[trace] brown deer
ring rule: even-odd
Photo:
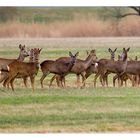
[[[86,76],[85,74],[86,78],[87,79],[92,73],[96,74],[98,72],[98,68],[94,65],[97,63],[93,64],[86,70]],[[107,87],[108,85],[108,78],[107,78],[110,73],[108,72],[107,72],[102,76],[104,77],[100,76],[100,81],[102,84],[103,86],[103,81],[102,81],[103,79],[105,83],[106,82]],[[110,61],[111,60],[115,61],[114,60],[115,56],[115,51],[116,53],[117,48],[116,48],[113,50],[109,48],[108,50],[111,55]],[[103,59],[103,61],[104,61],[104,60]]]
[[[7,64],[8,77],[4,82],[4,87],[10,83],[12,89],[14,92],[14,87],[13,83],[15,78],[19,75],[23,77],[30,77],[31,84],[33,92],[34,92],[34,86],[35,76],[37,75],[39,68],[39,55],[41,51],[41,49],[37,48],[34,49],[34,54],[35,62],[23,62],[16,60],[11,63],[8,66]]]
[[[88,56],[85,60],[77,59],[75,64],[71,70],[70,73],[73,73],[77,75],[77,87],[79,87],[80,79],[80,74],[82,77],[82,83],[83,83],[82,87],[86,86],[85,85],[86,76],[85,78],[86,70],[95,62],[92,62],[97,60],[95,59],[97,59],[95,50],[92,50]],[[58,84],[60,79],[58,75],[54,75],[50,81],[50,85],[52,85],[53,80],[56,78]],[[62,80],[61,78],[61,82],[62,84]],[[63,78],[63,82],[65,81]]]
[[[95,88],[96,86],[96,80],[101,74],[102,78],[106,73],[107,72],[116,73],[118,75],[122,73],[126,67],[127,63],[127,52],[128,52],[130,48],[127,49],[123,48],[122,58],[124,58],[120,61],[115,61],[111,60],[101,59],[98,61],[98,72],[95,76],[94,83]]]
[[[117,75],[117,74],[113,77],[114,81],[113,84],[114,82],[113,86],[114,85],[115,88],[115,82],[116,78],[117,77],[118,77],[118,81],[118,85],[123,86],[123,82],[125,82],[125,88],[127,85],[127,80],[133,81],[132,82],[132,86],[134,86],[137,78],[137,76],[135,75],[133,75],[127,74],[126,73],[124,74],[119,77]],[[118,61],[122,60],[121,59],[121,57],[119,54],[118,56]],[[135,58],[135,61],[137,61],[137,55]],[[132,59],[129,60],[134,61]]]
[[[76,61],[77,55],[78,57],[79,52],[77,52],[74,56],[70,51],[69,54],[70,57],[61,57],[54,61],[48,60],[43,61],[40,65],[41,67],[41,71],[42,69],[43,74],[40,80],[42,89],[43,87],[43,81],[45,78],[49,73],[53,73],[59,75],[60,77],[60,79],[64,79],[64,78],[71,70],[74,65]],[[61,86],[62,87],[63,87],[62,83]]]
[[[35,56],[37,49],[36,48],[28,50],[30,58],[29,56],[29,62],[35,62],[36,57],[35,59],[36,56]],[[28,76],[23,76],[19,74],[18,74],[16,78],[16,79],[23,78],[23,81],[26,88],[27,88],[27,80]]]
[[[135,75],[138,76],[137,82],[136,82],[138,86],[139,81],[140,69],[140,61],[130,60],[132,61],[127,61],[127,62],[122,72],[121,71],[121,75],[120,73],[116,78],[116,79],[120,77],[121,76],[126,73],[127,74]]]
[[[0,58],[0,69],[4,69],[3,68],[5,69],[7,65],[14,61],[14,60],[23,61],[24,61],[25,57],[29,56],[29,52],[27,50],[26,52],[25,45],[22,46],[20,43],[19,47],[20,51],[19,55],[17,59],[12,59]],[[1,71],[0,76],[0,83],[4,81],[7,77],[8,76],[7,72],[5,72]]]
[[[114,49],[114,51],[109,48],[108,50],[111,55],[111,59],[100,59],[98,62],[99,65],[98,66],[96,69],[99,69],[96,71],[99,71],[95,74],[94,83],[94,87],[96,87],[96,81],[99,76],[100,76],[100,81],[103,87],[105,84],[105,82],[108,87],[108,79],[107,81],[108,75],[112,72],[107,71],[107,69],[105,67],[106,64],[113,63],[114,61],[115,55],[115,51],[116,53],[117,48]]]

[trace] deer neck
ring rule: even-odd
[[[86,70],[92,63],[93,59],[93,57],[89,55],[86,59],[84,63],[85,67]]]
[[[17,59],[19,61],[24,61],[25,58],[22,53],[20,53]]]
[[[70,62],[68,66],[68,70],[70,71],[74,65],[74,63]]]
[[[35,62],[34,57],[32,54],[29,59],[29,62]]]
[[[111,56],[111,60],[114,61],[114,57]]]

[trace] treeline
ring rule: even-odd
[[[77,19],[90,19],[96,17],[100,18],[98,19],[106,20],[110,19],[112,20],[116,19],[116,18],[120,13],[124,13],[128,11],[130,9],[122,7],[124,8],[116,7],[118,8],[112,7],[92,7],[88,8],[80,7],[73,8],[69,7],[58,8],[40,7],[31,8],[25,7],[1,7],[0,10],[0,20],[1,24],[3,22],[16,21],[24,23],[50,23],[58,21],[69,21]]]
[[[61,8],[60,7],[56,8],[40,7],[31,8],[23,7],[4,7],[0,9],[0,37],[91,37],[126,36],[140,36],[140,27],[139,29],[140,21],[140,15],[139,17],[140,10],[139,6],[135,11],[135,7],[129,8],[131,7],[93,7],[87,8],[83,7],[69,8],[65,7]],[[137,15],[139,16],[127,16],[125,15]]]

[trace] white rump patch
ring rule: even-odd
[[[95,68],[99,67],[98,66],[98,63],[95,63]]]
[[[1,69],[0,71],[0,75],[2,73]]]
[[[10,68],[7,64],[7,70],[10,71]]]

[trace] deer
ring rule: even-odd
[[[115,82],[117,76],[118,78],[118,86],[119,85],[123,86],[123,82],[125,82],[125,88],[127,85],[127,80],[133,81],[132,82],[132,86],[136,85],[135,84],[135,80],[136,82],[137,76],[135,75],[133,75],[127,74],[126,73],[124,74],[119,77],[117,75],[117,74],[113,77],[114,81],[113,84],[114,82],[113,86],[114,85],[115,88]],[[118,61],[120,61],[122,59],[120,55],[118,55]],[[135,61],[137,61],[137,55],[135,58]],[[132,59],[129,60],[134,61]],[[121,82],[121,83],[120,84],[120,82]]]
[[[79,52],[77,52],[74,56],[70,51],[69,54],[70,57],[61,57],[57,59],[54,61],[46,60],[44,61],[40,64],[41,68],[43,74],[40,80],[42,89],[43,87],[43,81],[48,74],[51,73],[56,74],[60,76],[60,79],[65,79],[63,78],[67,75],[74,65],[76,61],[77,55],[78,57]],[[61,86],[62,87],[63,87],[62,83]]]
[[[99,70],[96,70],[96,74],[94,80],[94,87],[96,87],[96,81],[99,76],[100,76],[100,81],[103,87],[105,85],[105,81],[107,86],[108,86],[108,82],[107,78],[110,73],[110,72],[105,69],[104,65],[110,63],[114,62],[115,60],[114,61],[115,55],[115,51],[116,53],[117,48],[116,48],[113,50],[109,48],[108,51],[111,55],[111,58],[109,59],[100,59],[98,62],[99,65],[97,66],[99,67],[95,68]]]
[[[8,65],[7,64],[8,78],[4,81],[3,86],[5,87],[10,83],[12,89],[14,92],[14,87],[13,83],[16,77],[19,75],[23,77],[30,77],[31,84],[33,93],[34,91],[34,86],[35,76],[37,75],[39,68],[39,56],[42,49],[36,48],[34,48],[34,62],[23,62],[16,60],[15,60],[11,63]]]
[[[97,66],[96,68],[97,63],[96,63],[92,65],[86,70],[86,79],[93,73],[95,73],[95,75],[98,71]],[[116,53],[117,48],[116,48],[113,50],[109,48],[108,51],[111,55],[111,56],[110,60],[114,61],[115,55],[115,51]],[[106,82],[107,87],[108,86],[108,82],[107,78],[110,73],[105,73],[104,77],[102,78],[100,75],[100,81],[102,84],[103,86],[103,80],[102,82],[103,78],[105,83]]]
[[[26,52],[25,45],[21,45],[20,43],[19,47],[20,51],[19,55],[17,59],[12,59],[0,58],[0,69],[3,69],[4,68],[9,64],[15,60],[22,61],[24,61],[25,58],[29,56],[29,52],[27,50]],[[0,77],[0,83],[4,81],[7,77],[8,76],[7,72],[2,72],[1,70]]]
[[[123,48],[122,58],[124,58],[120,61],[114,61],[110,60],[102,59],[98,61],[98,72],[95,76],[94,83],[94,87],[96,87],[96,80],[100,75],[103,76],[107,73],[105,72],[117,73],[115,74],[120,75],[124,70],[127,64],[127,52],[131,49],[129,48],[127,49]]]
[[[35,56],[36,58],[35,54],[37,50],[35,47],[34,49],[32,49],[28,50],[29,54],[29,62],[35,62]],[[18,74],[16,77],[16,79],[22,78],[25,86],[27,89],[27,80],[28,76],[23,76]]]
[[[122,72],[118,75],[117,75],[116,79],[123,75],[124,74],[129,74],[133,75],[138,76],[137,81],[136,80],[137,86],[139,82],[140,68],[140,61],[132,60],[128,61],[126,61],[126,64]],[[125,49],[124,51],[126,51]],[[114,80],[115,82],[115,79]]]
[[[74,66],[73,67],[70,72],[71,73],[73,73],[77,75],[77,87],[79,87],[80,79],[80,74],[82,77],[82,83],[83,83],[82,87],[85,87],[85,83],[86,77],[85,78],[86,71],[96,60],[97,59],[95,50],[91,50],[91,51],[85,60],[77,59]],[[58,80],[57,81],[58,84],[60,79],[58,75],[54,75],[50,81],[50,86],[51,86],[54,79]],[[62,80],[61,78],[61,83],[65,81],[64,79]]]

